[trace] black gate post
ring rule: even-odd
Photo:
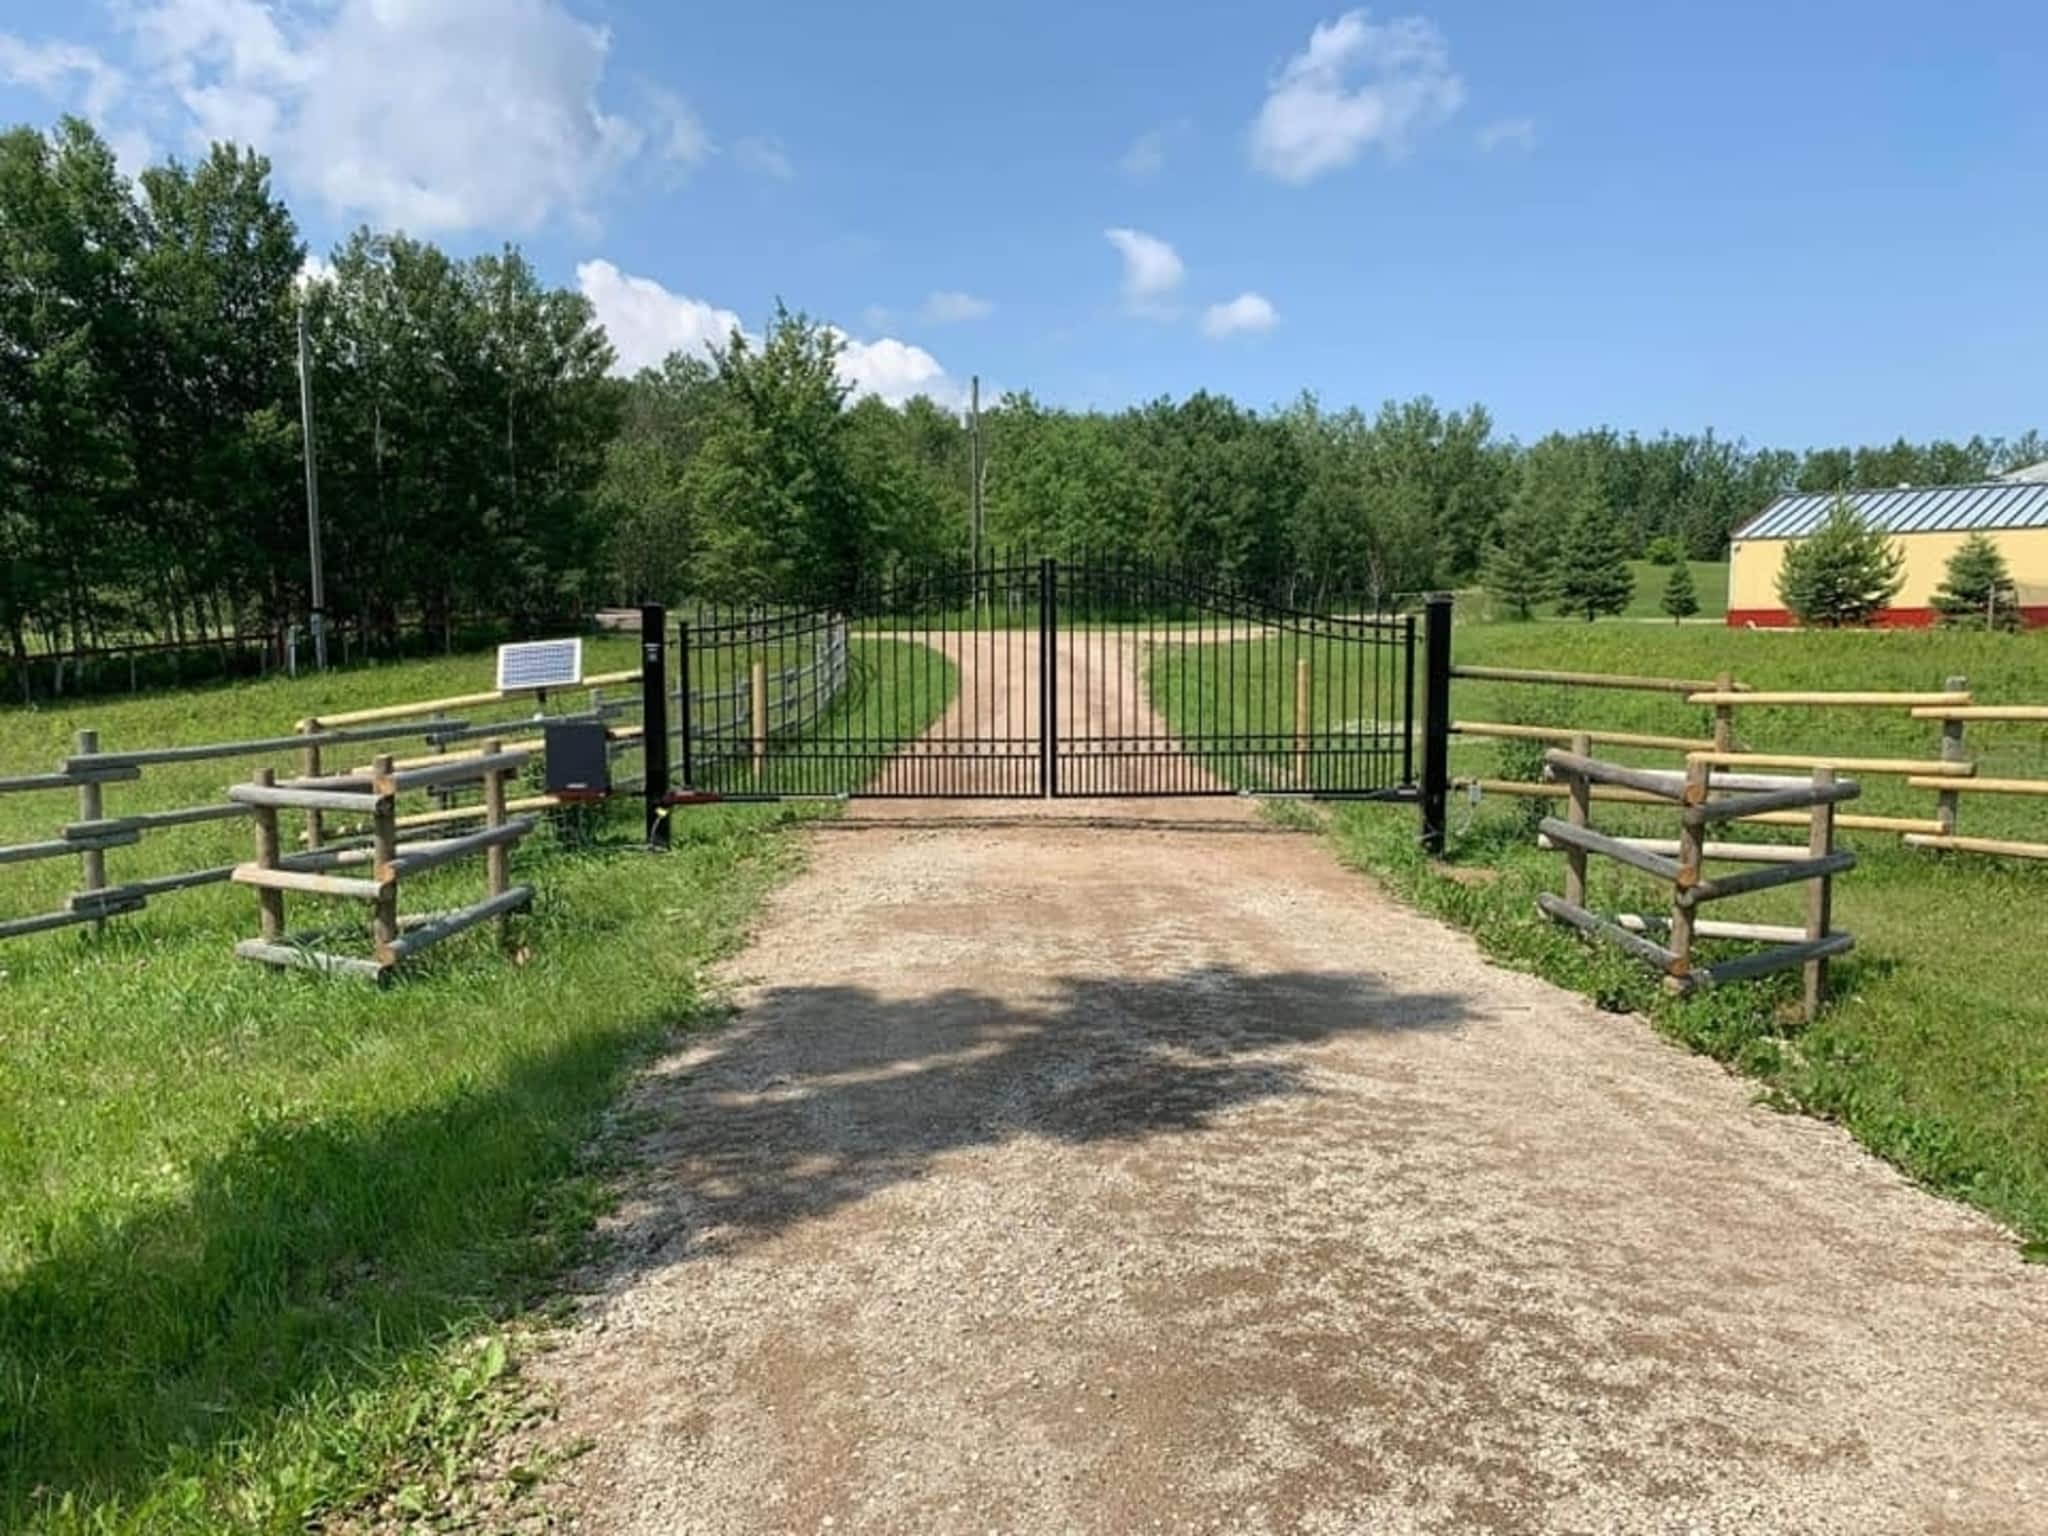
[[[669,790],[668,732],[666,670],[666,613],[663,604],[645,604],[641,609],[643,790],[646,842],[650,848],[667,848],[671,835],[664,802]]]
[[[1057,795],[1058,765],[1057,709],[1058,705],[1057,667],[1057,561],[1049,556],[1040,560],[1040,708],[1041,796],[1050,798]]]
[[[1433,858],[1442,856],[1445,846],[1449,784],[1450,687],[1453,599],[1447,592],[1428,595],[1425,611],[1425,730],[1421,792],[1422,845]]]

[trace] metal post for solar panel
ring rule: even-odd
[[[662,604],[646,604],[641,607],[642,719],[644,836],[650,848],[664,848],[670,845],[670,830],[664,802],[669,789],[666,665],[666,610]],[[685,762],[688,750],[688,711],[686,694],[683,715]]]

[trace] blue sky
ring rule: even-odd
[[[660,5],[634,0],[13,0],[0,23],[0,110],[33,123],[76,109],[100,122],[130,164],[228,134],[265,149],[316,253],[359,222],[402,227],[464,253],[518,240],[552,280],[585,288],[629,362],[763,319],[778,296],[845,329],[850,378],[893,399],[917,387],[957,399],[969,374],[1062,404],[1112,406],[1207,386],[1263,406],[1310,388],[1332,405],[1427,393],[1448,405],[1482,400],[1515,435],[1604,423],[1651,432],[1707,427],[1779,445],[2020,431],[2048,420],[2048,11],[2035,4],[1482,4],[1440,0],[1415,9],[1285,3]]]

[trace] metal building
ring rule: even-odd
[[[2010,479],[1974,484],[1843,493],[1846,500],[1866,524],[1889,535],[1904,554],[1904,583],[1894,602],[1875,622],[1888,626],[1923,627],[1936,621],[1932,598],[1944,579],[1948,560],[1970,534],[1984,532],[2001,548],[2013,577],[2024,622],[2030,626],[2048,625],[2048,482]],[[1732,538],[1728,622],[1731,626],[1782,627],[1794,623],[1777,593],[1777,578],[1787,547],[1823,523],[1838,498],[1834,492],[1785,495],[1737,529]]]

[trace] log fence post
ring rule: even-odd
[[[1964,739],[1965,723],[1961,718],[1945,718],[1942,723],[1940,757],[1945,764],[1966,761],[1966,748]],[[1943,789],[1937,793],[1937,819],[1942,837],[1955,836],[1958,830],[1960,795],[1953,789]],[[1967,679],[1962,676],[1951,676],[1945,680],[1944,691],[1960,693],[1967,692]]]
[[[310,740],[301,750],[300,776],[309,779],[319,778],[322,771],[322,750],[317,740]],[[306,812],[305,841],[308,849],[317,850],[324,844],[324,816],[319,809],[311,809]],[[301,734],[311,737],[319,734],[320,724],[317,718],[308,718],[300,723]]]
[[[88,848],[81,853],[83,890],[87,892],[96,892],[106,888],[105,853],[101,848]],[[79,819],[86,822],[100,821],[104,815],[103,785],[97,779],[80,784],[78,797]],[[75,733],[75,753],[82,757],[98,752],[98,734],[96,730],[84,729]],[[95,935],[103,933],[105,926],[103,919],[96,918],[92,925]]]
[[[1682,979],[1690,976],[1695,924],[1695,909],[1684,897],[1691,888],[1699,883],[1704,851],[1705,824],[1681,817],[1678,841],[1678,871],[1674,884],[1674,898],[1670,937],[1670,947],[1674,956],[1671,975]],[[1689,807],[1702,804],[1707,800],[1711,779],[1711,765],[1703,758],[1696,757],[1688,759],[1683,803]]]
[[[1824,873],[1807,882],[1806,938],[1811,943],[1829,936],[1832,918],[1832,874]],[[1834,852],[1835,802],[1818,797],[1811,811],[1808,848],[1810,858],[1823,859]],[[1815,1018],[1826,993],[1828,959],[1823,955],[1808,959],[1803,966],[1802,1016],[1809,1023]],[[1832,788],[1836,778],[1833,768],[1821,767],[1813,771],[1812,782],[1816,792]]]
[[[280,822],[278,808],[268,805],[253,805],[250,810],[255,829],[255,863],[263,870],[277,870],[280,866]],[[260,938],[267,943],[279,943],[285,932],[284,891],[260,886],[257,891],[260,922]],[[252,780],[256,785],[267,788],[275,786],[276,772],[269,767],[256,770]]]
[[[398,938],[398,885],[391,867],[397,856],[396,795],[384,795],[379,797],[379,808],[373,812],[373,877],[383,887],[373,904],[372,933],[376,956],[380,964],[391,964],[394,957],[391,947]],[[394,770],[394,759],[389,755],[380,755],[374,761],[374,774],[379,781],[389,778]]]
[[[494,831],[506,824],[506,769],[498,768],[485,774],[483,789],[486,828]],[[509,847],[503,843],[494,843],[486,849],[487,893],[490,898],[501,897],[509,888]],[[508,916],[501,913],[493,921],[499,943],[503,946],[508,936]],[[485,742],[484,751],[487,757],[496,756],[502,749],[502,742],[496,739]]]
[[[1726,702],[1720,702],[1713,706],[1712,738],[1715,752],[1726,752],[1734,750],[1734,724],[1733,705]],[[1732,694],[1735,686],[1732,672],[1724,671],[1717,675],[1715,682],[1716,693],[1724,695]]]
[[[765,771],[769,739],[767,677],[767,665],[765,660],[754,660],[750,670],[750,703],[753,774],[759,779]]]
[[[1295,776],[1298,787],[1307,787],[1309,778],[1310,709],[1312,693],[1311,664],[1309,658],[1298,655],[1295,670],[1294,715]]]
[[[1575,906],[1586,906],[1587,855],[1583,848],[1568,845],[1565,850],[1566,858],[1565,899]],[[1572,826],[1583,829],[1589,825],[1592,787],[1590,779],[1580,772],[1568,775],[1569,796],[1568,821]],[[1575,756],[1588,757],[1591,753],[1591,742],[1587,733],[1577,733],[1572,737],[1571,750]]]

